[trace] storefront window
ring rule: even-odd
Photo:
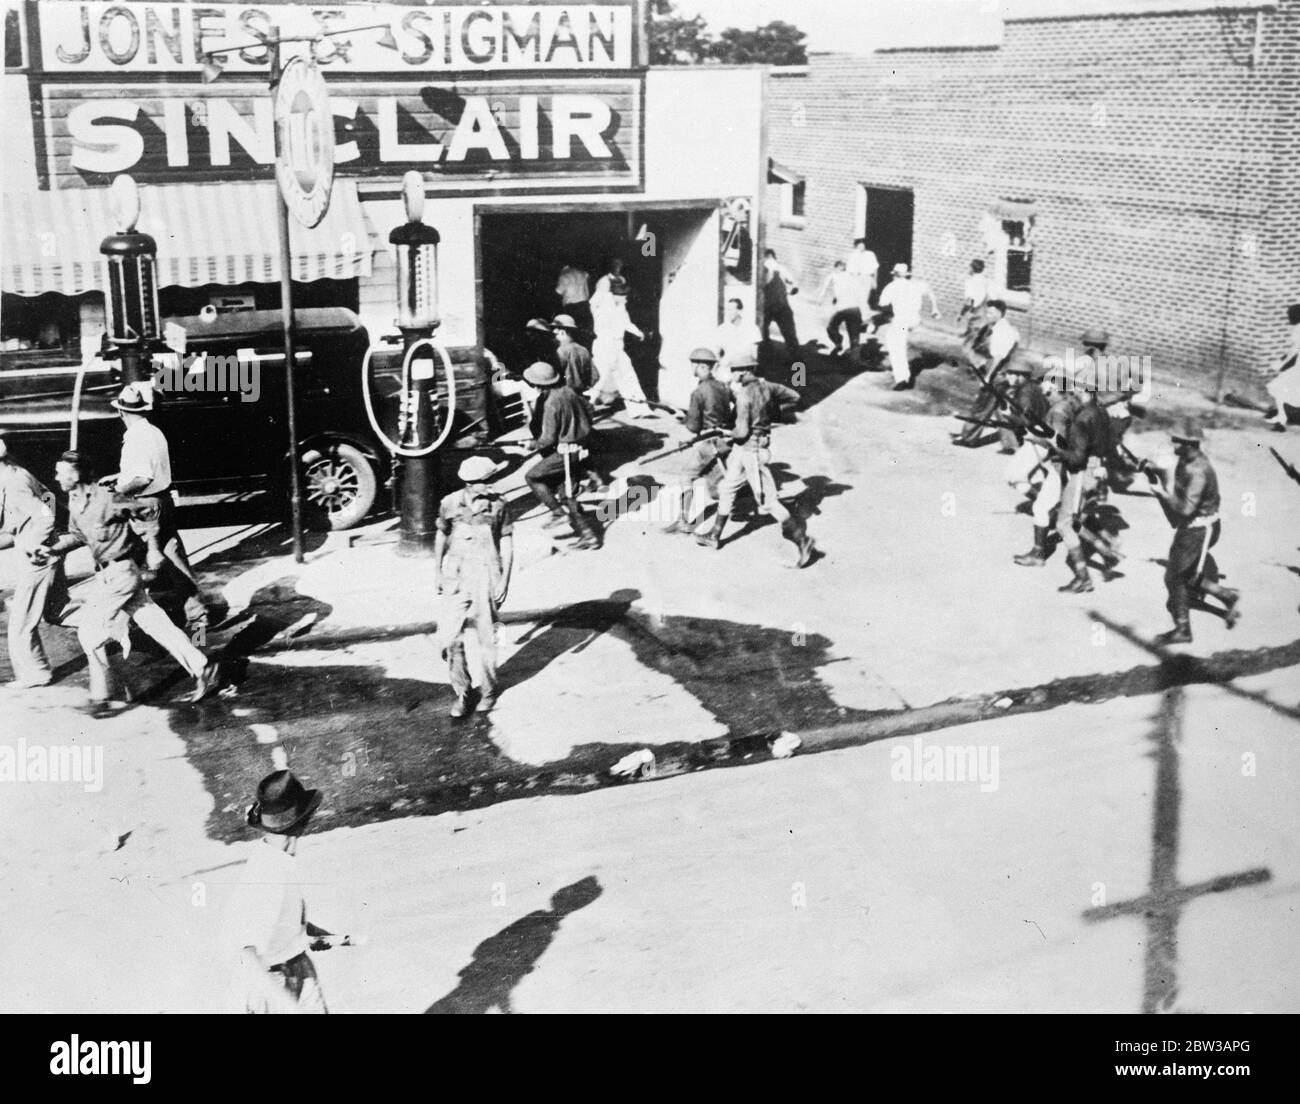
[[[16,0],[6,0],[5,9],[4,44],[5,71],[22,71],[25,67],[25,38],[21,8]]]
[[[0,299],[0,350],[4,355],[1,363],[6,367],[57,365],[81,362],[81,333],[79,297],[50,293],[41,296],[27,297],[5,294]]]

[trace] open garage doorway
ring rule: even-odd
[[[614,257],[623,259],[623,274],[629,284],[628,310],[631,321],[645,333],[645,341],[627,340],[626,348],[648,397],[660,397],[661,360],[708,339],[718,320],[719,259],[716,203],[707,207],[667,205],[617,209],[556,210],[548,207],[479,208],[477,214],[479,338],[511,371],[520,372],[532,359],[524,327],[531,317],[551,318],[561,310],[556,288],[560,270],[569,263],[589,272],[591,291]]]

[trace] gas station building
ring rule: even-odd
[[[393,331],[395,273],[388,232],[405,221],[400,182],[409,169],[421,171],[428,197],[423,220],[439,231],[440,338],[456,356],[491,349],[510,369],[522,369],[524,322],[560,312],[555,280],[566,263],[588,270],[593,287],[610,257],[624,258],[632,319],[650,336],[637,367],[645,383],[659,382],[665,400],[684,402],[689,349],[710,338],[726,297],[738,296],[752,309],[762,192],[769,168],[763,142],[763,67],[647,67],[644,0],[567,4],[204,4],[85,0],[13,0],[7,5],[3,102],[8,141],[3,170],[3,378],[94,362],[104,324],[101,240],[114,229],[107,187],[122,173],[141,185],[140,229],[157,239],[160,310],[164,317],[279,307],[273,125],[266,50],[255,44],[274,21],[285,35],[361,27],[310,45],[328,86],[335,127],[335,180],[328,214],[314,229],[292,226],[295,307],[342,306],[358,312],[374,340]],[[218,71],[208,52],[248,43],[250,48],[221,55]]]

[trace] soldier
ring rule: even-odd
[[[1040,445],[1045,455],[1042,461],[1043,475],[1041,484],[1033,498],[1032,515],[1034,530],[1034,546],[1027,552],[1014,557],[1014,562],[1022,566],[1040,567],[1044,565],[1049,555],[1053,513],[1059,508],[1063,484],[1061,456],[1058,448],[1065,443],[1071,423],[1078,407],[1072,395],[1062,387],[1063,380],[1059,371],[1049,371],[1039,383],[1047,402],[1047,412],[1043,420],[1051,432],[1050,447],[1046,441]]]
[[[1099,394],[1099,402],[1109,415],[1113,452],[1107,462],[1109,484],[1116,491],[1126,491],[1136,472],[1120,451],[1124,436],[1130,427],[1134,416],[1145,417],[1145,410],[1133,395],[1130,380],[1110,378],[1107,392],[1103,395]],[[1107,362],[1108,332],[1095,327],[1085,330],[1080,339],[1085,354],[1099,368]]]
[[[1034,484],[1041,481],[1050,449],[1037,437],[1047,420],[1050,405],[1039,381],[1033,379],[1029,364],[1017,359],[1007,366],[1009,409],[1004,416],[1001,432],[1004,445],[1014,451],[1006,470],[1007,482],[1026,500],[1032,496]]]
[[[207,621],[197,577],[190,563],[176,523],[169,449],[165,435],[148,419],[153,410],[153,389],[148,384],[128,384],[111,404],[118,411],[125,425],[118,473],[103,479],[120,495],[129,495],[148,508],[134,513],[129,524],[144,538],[147,548],[146,569],[156,573],[162,566],[164,557],[173,564],[189,587],[184,610],[191,626]]]
[[[577,341],[577,325],[572,316],[562,314],[556,316],[551,323],[551,330],[554,337],[555,349],[552,356],[544,359],[544,363],[553,363],[563,375],[565,384],[576,392],[585,395],[596,387],[599,375],[589,350]]]
[[[40,638],[38,626],[48,611],[57,613],[66,594],[61,561],[49,556],[49,546],[53,539],[55,522],[54,496],[24,468],[9,457],[5,440],[0,436],[0,548],[15,547],[18,552],[14,593],[9,603],[8,646],[15,685],[26,688],[48,685],[52,679],[51,667]]]
[[[1058,513],[1057,531],[1067,550],[1067,558],[1075,578],[1058,588],[1063,593],[1089,593],[1093,587],[1076,522],[1082,513],[1086,499],[1100,479],[1105,479],[1104,464],[1112,449],[1108,414],[1097,404],[1095,372],[1086,370],[1077,374],[1074,381],[1074,390],[1079,406],[1072,419],[1061,453],[1065,481]]]
[[[80,453],[64,452],[56,467],[56,481],[69,500],[69,532],[56,538],[49,547],[50,557],[61,557],[76,547],[86,546],[91,553],[96,569],[94,592],[82,608],[78,636],[89,664],[90,700],[87,710],[92,716],[105,716],[128,705],[130,688],[120,688],[109,659],[108,644],[115,639],[129,654],[129,625],[133,622],[164,648],[195,680],[195,689],[187,700],[197,702],[219,689],[217,664],[204,655],[149,596],[140,573],[145,550],[141,539],[128,523],[133,515],[149,507],[88,480]]]
[[[538,499],[552,515],[543,528],[553,529],[569,523],[580,536],[575,548],[596,550],[601,544],[601,535],[595,524],[578,506],[576,499],[576,482],[588,472],[588,441],[592,434],[590,413],[584,398],[564,385],[556,369],[542,362],[537,362],[524,371],[525,380],[541,391],[534,409],[530,425],[541,460],[527,472],[526,481]],[[560,505],[555,492],[562,487],[565,494],[564,506]]]
[[[435,544],[435,588],[442,601],[437,627],[441,656],[447,660],[456,701],[449,714],[454,718],[465,717],[473,706],[474,690],[466,659],[465,638],[471,631],[476,635],[483,676],[477,696],[477,712],[488,712],[495,702],[497,682],[496,644],[499,609],[507,596],[513,561],[512,524],[503,498],[486,486],[500,471],[500,466],[483,456],[472,456],[462,463],[457,473],[466,486],[441,500]]]
[[[709,492],[716,496],[732,446],[730,436],[717,436],[699,440],[701,435],[715,431],[730,431],[735,421],[734,403],[730,389],[713,376],[718,357],[707,347],[699,347],[689,355],[698,383],[690,398],[684,428],[698,440],[693,449],[686,453],[680,515],[666,528],[664,532],[688,534],[692,532],[691,515],[695,480],[706,479]]]
[[[752,354],[732,361],[733,387],[736,404],[735,421],[730,433],[735,447],[731,450],[720,487],[718,508],[713,527],[708,534],[696,535],[696,542],[716,550],[721,547],[723,534],[738,491],[748,482],[759,509],[780,522],[783,535],[798,548],[797,567],[804,568],[813,560],[814,543],[807,533],[805,520],[792,515],[779,501],[775,481],[769,468],[771,427],[774,406],[799,403],[799,395],[793,389],[758,378],[755,374],[756,360]]]
[[[1239,591],[1219,585],[1219,571],[1210,550],[1219,540],[1221,530],[1219,516],[1220,497],[1216,471],[1201,449],[1204,437],[1193,419],[1189,418],[1171,434],[1178,460],[1173,476],[1172,488],[1166,487],[1163,477],[1153,488],[1174,531],[1164,579],[1168,597],[1166,606],[1174,620],[1175,628],[1157,637],[1157,642],[1166,645],[1192,642],[1189,615],[1189,601],[1192,592],[1202,592],[1218,599],[1224,605],[1224,620],[1230,630],[1239,620]]]

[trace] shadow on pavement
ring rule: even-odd
[[[511,993],[533,969],[553,941],[564,919],[595,901],[603,893],[599,881],[591,875],[555,891],[550,902],[551,908],[537,910],[517,920],[476,947],[471,962],[459,972],[460,980],[456,988],[426,1009],[426,1014],[483,1014],[491,1012],[512,1013]]]

